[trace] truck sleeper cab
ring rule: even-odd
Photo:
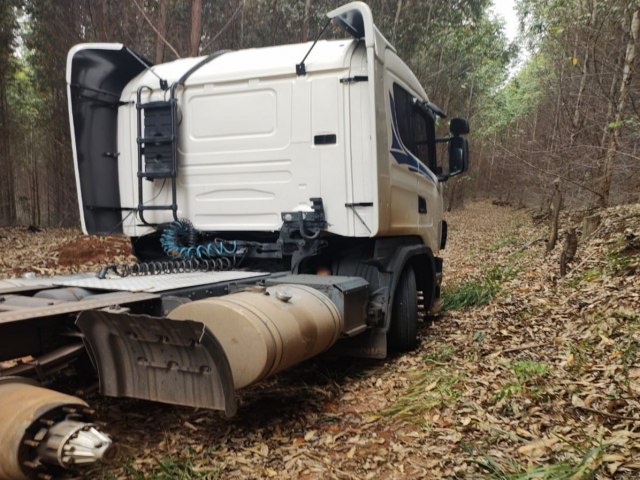
[[[70,118],[83,232],[94,234],[122,233],[132,238],[133,248],[141,263],[124,269],[130,274],[177,270],[246,270],[266,274],[257,287],[267,289],[286,284],[293,290],[307,286],[322,292],[337,302],[339,313],[325,311],[314,325],[318,332],[328,327],[322,348],[312,348],[314,355],[331,347],[351,354],[383,358],[388,347],[404,351],[415,347],[417,318],[438,307],[443,263],[437,254],[446,242],[446,224],[443,220],[442,181],[467,169],[466,120],[453,119],[450,138],[436,139],[436,118],[445,114],[430,102],[418,80],[373,23],[371,12],[365,3],[353,2],[326,14],[353,38],[219,53],[154,65],[120,44],[81,44],[69,51],[67,70]],[[232,379],[238,372],[226,343],[243,335],[209,323],[213,311],[224,311],[222,297],[210,304],[186,303],[156,322],[169,332],[176,321],[197,321],[207,333],[212,358],[225,373],[217,380],[225,384],[213,397],[247,384]],[[103,330],[89,326],[89,321],[78,321],[95,357],[108,354],[98,337],[111,331],[141,328],[140,320],[88,313]],[[449,171],[446,175],[437,162],[436,141],[449,142]],[[303,333],[285,353],[315,342]],[[254,381],[275,370],[267,370],[246,376]],[[202,404],[177,396],[170,403]],[[127,395],[148,398],[145,393],[131,389]],[[214,408],[232,411],[217,399]],[[187,331],[181,326],[173,332],[178,337]],[[103,274],[123,273],[116,266]],[[97,367],[101,375],[109,376],[109,369]],[[262,302],[243,297],[240,303]]]

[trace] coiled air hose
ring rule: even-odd
[[[217,271],[230,269],[238,265],[238,254],[241,261],[247,250],[242,251],[238,242],[215,239],[211,242],[203,243],[197,243],[200,236],[198,231],[189,220],[181,219],[171,223],[163,229],[160,239],[160,243],[164,252],[168,258],[163,260],[143,262],[128,264],[109,264],[99,270],[97,278],[104,279],[110,272],[120,277],[182,273],[201,271]]]
[[[224,257],[235,256],[238,249],[238,245],[236,241],[225,241],[215,238],[213,242],[197,244],[199,234],[190,221],[181,218],[181,220],[172,222],[168,227],[163,230],[160,238],[160,242],[165,254],[171,258],[180,258],[185,260],[198,259],[210,259]]]

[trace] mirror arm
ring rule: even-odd
[[[422,101],[415,97],[413,97],[413,105],[424,113],[426,114],[433,115],[443,118],[446,118],[446,113],[436,105],[428,101]]]

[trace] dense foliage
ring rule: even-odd
[[[477,191],[487,192],[530,205],[544,205],[553,188],[552,183],[557,177],[561,180],[565,198],[575,206],[586,207],[640,200],[640,173],[639,160],[640,121],[637,100],[640,89],[640,79],[636,73],[638,66],[638,3],[627,0],[520,0],[519,7],[522,24],[521,43],[527,44],[532,53],[527,62],[505,86],[486,98],[476,123],[475,187]]]

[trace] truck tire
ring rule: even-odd
[[[395,291],[392,309],[390,325],[387,337],[390,349],[403,352],[413,350],[417,345],[417,324],[418,318],[417,305],[417,290],[415,274],[413,268],[408,264],[403,270]]]

